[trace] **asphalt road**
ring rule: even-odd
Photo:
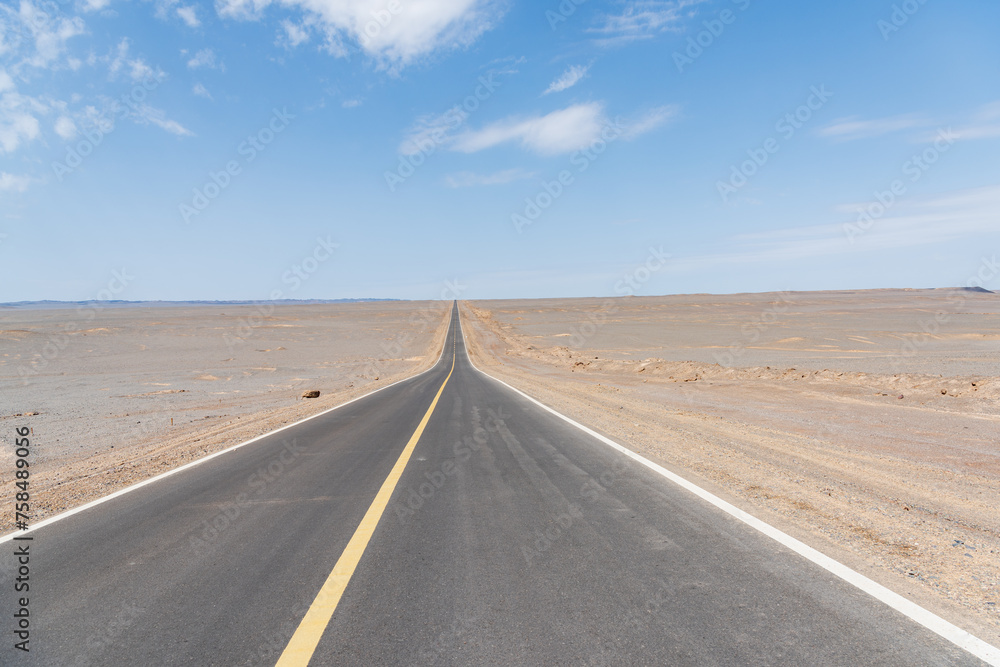
[[[466,355],[456,311],[441,362],[428,372],[31,533],[30,654],[13,650],[15,594],[10,583],[0,597],[4,638],[2,665],[275,665],[450,372],[450,378],[313,654],[311,665],[636,665],[954,665],[983,664],[966,652],[474,370]],[[0,544],[9,567],[15,542]]]

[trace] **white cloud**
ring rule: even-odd
[[[148,121],[167,131],[178,136],[194,136],[194,133],[189,130],[176,121],[168,119],[155,117],[148,118]]]
[[[217,62],[216,55],[212,49],[207,48],[198,51],[195,56],[188,60],[187,65],[190,69],[206,68],[209,69],[224,68],[221,64]]]
[[[294,48],[306,42],[310,39],[308,28],[306,24],[299,25],[287,20],[281,22],[282,29],[284,30],[284,39],[280,41],[290,48]]]
[[[586,147],[599,137],[605,122],[602,106],[599,102],[574,105],[545,115],[524,119],[509,119],[488,126],[480,130],[466,132],[456,137],[452,146],[453,150],[469,153],[476,152],[508,142],[517,141],[524,147],[542,155],[552,155],[571,152]]]
[[[435,116],[425,116],[418,119],[400,145],[399,152],[403,155],[413,155],[423,152],[428,152],[451,141],[449,134],[461,126],[468,117],[468,113],[463,110],[460,106],[456,106],[442,114]]]
[[[5,15],[6,20],[1,23],[0,53],[10,52],[7,59],[15,71],[25,66],[48,69],[58,69],[60,59],[67,50],[67,42],[74,37],[83,34],[86,25],[80,17],[55,16],[39,7],[29,0],[21,0],[16,10],[11,4],[0,4],[0,15]]]
[[[520,168],[515,168],[488,174],[481,174],[465,171],[446,176],[445,183],[452,188],[459,188],[490,185],[497,185],[525,179],[535,176],[535,172],[529,172]]]
[[[29,186],[32,179],[25,175],[15,175],[5,172],[0,172],[0,191],[11,191],[24,192]]]
[[[109,75],[114,80],[120,73],[125,73],[132,81],[137,82],[150,78],[160,79],[166,75],[160,70],[151,68],[141,57],[133,58],[129,56],[130,44],[128,38],[124,38],[116,45],[114,56],[109,58]]]
[[[75,123],[69,116],[61,116],[56,121],[54,127],[55,132],[61,137],[66,140],[71,140],[76,136],[78,131]]]
[[[0,94],[8,90],[13,90],[15,86],[12,79],[9,75],[4,69],[0,69]]]
[[[543,93],[543,95],[563,91],[573,86],[585,77],[590,67],[577,65],[569,68],[559,77],[551,83],[547,89]]]
[[[377,0],[216,0],[216,9],[221,16],[242,19],[257,19],[271,4],[300,10],[306,19],[315,22],[326,39],[326,49],[335,55],[346,56],[349,51],[345,41],[358,46],[364,52],[377,59],[382,67],[395,70],[437,50],[466,46],[492,27],[502,13],[505,3],[500,0],[398,0],[398,4]],[[389,5],[400,8],[395,14],[390,11]]]
[[[128,117],[135,122],[143,125],[152,124],[178,136],[194,136],[194,133],[189,130],[176,121],[166,118],[165,112],[161,110],[145,104],[140,104],[133,107],[130,111]]]
[[[863,120],[856,116],[836,120],[832,124],[818,130],[821,136],[831,137],[837,140],[844,141],[875,137],[908,129],[927,127],[931,123],[926,119],[913,114],[907,114],[877,119]]]
[[[636,121],[625,123],[622,135],[622,139],[630,141],[676,118],[679,114],[679,108],[675,105],[664,105],[653,109],[645,114]]]
[[[84,0],[83,7],[84,11],[99,11],[105,8],[110,4],[110,0]]]
[[[604,45],[613,45],[641,39],[648,39],[660,33],[679,29],[679,23],[696,13],[688,8],[701,3],[706,0],[633,0],[626,3],[625,9],[619,14],[611,15],[604,15],[600,26],[588,29],[588,32],[604,35],[597,41]]]
[[[193,28],[201,26],[201,21],[198,19],[195,6],[191,6],[184,6],[177,8],[176,13],[188,26]]]
[[[200,83],[197,83],[193,85],[192,91],[195,95],[203,97],[210,100],[213,99],[210,93],[204,85]]]
[[[18,149],[23,143],[27,143],[38,137],[40,133],[40,124],[35,114],[43,114],[49,110],[41,101],[8,90],[0,98],[0,152],[10,153]]]
[[[362,100],[358,99],[350,99],[342,101],[341,105],[342,108],[354,108],[362,105]]]
[[[150,77],[154,77],[155,73],[153,69],[140,59],[141,60],[134,60],[129,63],[129,75],[132,80],[138,82]]]
[[[39,136],[39,123],[37,119],[29,114],[23,113],[9,114],[0,119],[0,148],[3,152],[10,153],[18,149],[22,142],[29,142]]]

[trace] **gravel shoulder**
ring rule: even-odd
[[[943,316],[934,335],[923,327],[937,313],[954,313],[955,292],[884,290],[871,292],[798,294],[790,303],[788,294],[470,302],[461,304],[470,355],[480,368],[721,496],[991,642],[1000,645],[1000,490],[1000,377],[996,345],[984,344],[1000,330],[1000,296],[961,294],[961,315]]]

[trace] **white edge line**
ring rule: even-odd
[[[416,378],[433,370],[445,355],[447,334],[438,360],[429,368],[419,373],[399,380],[305,418],[260,435],[246,441],[195,460],[107,495],[61,513],[30,526],[28,530],[14,532],[0,537],[0,544],[11,541],[16,537],[21,537],[54,523],[173,475],[239,449],[245,446],[336,410],[396,385]]]
[[[1000,649],[984,641],[904,597],[752,515],[740,509],[691,482],[566,416],[516,388],[478,368],[472,361],[466,345],[466,355],[473,368],[485,376],[497,382],[600,441],[622,453],[725,512],[906,616],[916,622],[994,667],[1000,667]]]

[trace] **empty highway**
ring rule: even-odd
[[[475,369],[467,357],[456,307],[441,359],[431,370],[31,532],[31,652],[15,651],[10,633],[0,656],[3,665],[740,665],[979,665],[980,659]],[[14,601],[10,590],[0,599],[10,628]],[[10,563],[14,541],[2,544]]]

